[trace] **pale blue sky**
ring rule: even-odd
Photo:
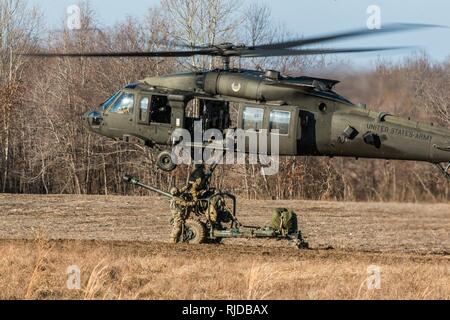
[[[279,0],[266,2],[272,7],[274,21],[283,23],[287,29],[300,35],[314,35],[360,27],[365,27],[368,16],[366,11],[369,5],[378,5],[381,9],[382,23],[397,22],[409,22],[435,24],[450,26],[450,1],[445,0],[314,0]],[[417,45],[421,46],[435,59],[440,60],[450,57],[450,29],[431,29],[404,34],[376,37],[358,41],[340,42],[332,45],[347,46],[378,46]],[[118,0],[90,0],[91,6],[96,12],[99,22],[104,26],[109,26],[129,15],[137,17],[141,17],[146,14],[148,8],[159,4],[159,0],[134,0],[130,1]],[[66,8],[72,4],[76,4],[78,0],[27,0],[32,4],[37,4],[43,11],[46,23],[50,26],[60,27],[64,20]],[[366,63],[376,58],[376,54],[360,58],[353,55],[347,59],[355,59],[360,63]],[[409,53],[402,52],[393,55],[394,59]],[[247,3],[251,0],[243,0]]]

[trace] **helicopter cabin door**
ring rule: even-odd
[[[239,117],[239,128],[243,130],[245,134],[245,150],[243,150],[243,146],[237,144],[237,152],[245,152],[251,154],[260,153],[259,143],[260,139],[260,135],[262,131],[265,127],[265,111],[264,106],[257,105],[244,104],[240,106]]]
[[[297,155],[314,155],[318,154],[316,140],[317,140],[316,133],[316,119],[317,115],[309,111],[303,110],[299,110],[298,122],[297,129]]]
[[[239,117],[240,127],[246,133],[246,152],[250,152],[255,149],[255,146],[251,147],[251,144],[257,143],[257,147],[258,153],[268,154],[272,154],[272,146],[278,149],[273,151],[282,154],[293,154],[295,151],[295,139],[292,139],[295,135],[292,124],[295,118],[295,111],[291,110],[287,107],[282,106],[254,105],[245,104],[241,105]],[[261,147],[265,144],[260,138],[265,138],[267,145],[264,151]],[[278,146],[272,144],[272,139],[277,142]],[[257,139],[252,141],[252,137]]]
[[[268,141],[269,149],[284,155],[294,155],[296,150],[295,120],[296,116],[296,110],[288,106],[267,106],[266,110],[268,122],[268,134],[269,132]],[[277,145],[272,145],[272,141],[276,142]],[[275,150],[271,148],[276,148]]]
[[[169,141],[173,129],[172,122],[172,109],[167,96],[149,93],[147,94],[141,94],[138,101],[137,106],[138,109],[136,114],[138,135],[143,137],[155,143],[159,143],[163,144]]]

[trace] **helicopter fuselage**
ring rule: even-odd
[[[85,122],[91,130],[104,136],[127,141],[136,141],[151,147],[157,145],[174,145],[170,135],[178,128],[193,130],[194,121],[201,121],[203,130],[214,128],[224,132],[231,127],[230,113],[230,103],[237,107],[236,128],[262,135],[277,134],[279,139],[279,154],[289,156],[320,156],[366,158],[424,161],[436,164],[450,162],[450,130],[430,124],[421,123],[382,112],[369,111],[366,107],[353,104],[333,90],[338,81],[307,77],[283,77],[276,71],[215,70],[205,72],[191,73],[149,78],[125,87],[103,104],[101,108],[86,113]],[[197,111],[192,115],[187,111],[194,100]]]

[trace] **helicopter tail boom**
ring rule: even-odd
[[[424,161],[436,164],[450,162],[450,130],[429,124],[420,123],[383,113],[370,112],[365,110],[351,113],[337,113],[333,116],[332,125],[332,135],[330,147],[325,153],[337,156],[345,156],[361,158],[374,158],[398,160]]]

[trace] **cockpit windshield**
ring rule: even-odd
[[[102,111],[103,111],[109,108],[112,103],[114,102],[117,97],[121,92],[122,91],[119,91],[117,92],[103,103],[100,107]]]

